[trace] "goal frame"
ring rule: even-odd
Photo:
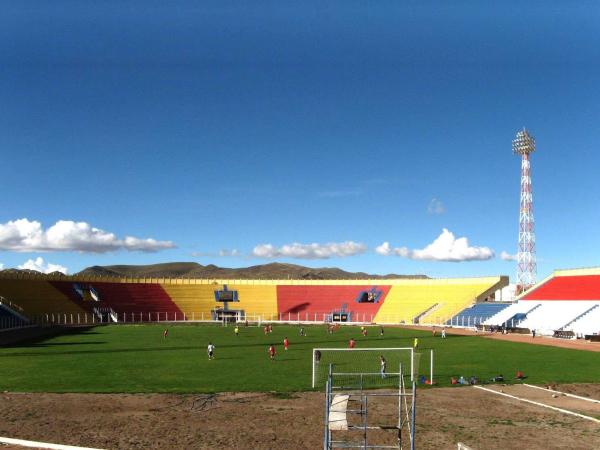
[[[332,352],[360,352],[371,351],[375,352],[388,351],[410,351],[410,360],[411,364],[410,371],[411,382],[415,381],[414,380],[414,357],[415,349],[412,347],[387,347],[383,348],[313,348],[312,357],[312,388],[315,388],[316,384],[316,368],[317,364],[315,360],[315,355],[316,351],[320,351],[322,353],[323,351]]]

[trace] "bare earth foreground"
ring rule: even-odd
[[[318,449],[322,444],[323,393],[305,393],[285,395],[261,393],[203,395],[139,394],[24,394],[2,393],[0,397],[0,436],[46,442],[115,449]],[[459,440],[478,450],[504,448],[539,450],[566,448],[575,449],[600,449],[600,424],[503,397],[470,387],[427,389],[418,390],[417,449],[454,449]],[[600,399],[600,385],[562,385],[556,389]],[[552,403],[552,394],[534,392],[536,401]],[[571,410],[578,410],[577,405],[569,404]],[[515,394],[523,397],[527,392]]]

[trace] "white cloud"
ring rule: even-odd
[[[509,254],[508,252],[504,251],[502,251],[500,255],[500,258],[505,261],[516,261],[517,259],[517,254]]]
[[[197,257],[236,257],[241,256],[241,252],[237,249],[222,249],[217,252],[192,252],[190,256]]]
[[[434,214],[439,215],[444,213],[445,212],[445,208],[443,204],[439,199],[433,198],[432,198],[428,205],[427,210],[428,214]]]
[[[393,250],[390,245],[387,241],[380,245],[375,248],[375,252],[381,255],[386,256],[390,255],[393,251]]]
[[[158,241],[154,239],[142,239],[129,236],[119,239],[115,234],[93,227],[85,222],[78,222],[63,220],[58,221],[50,227],[44,230],[41,223],[23,218],[0,225],[0,250],[6,250],[20,252],[28,252],[71,251],[95,253],[104,253],[123,249],[129,251],[153,252],[176,247],[172,241]]]
[[[4,264],[0,263],[0,270],[3,270],[4,268]]]
[[[31,259],[27,260],[24,264],[18,266],[18,269],[22,269],[35,270],[43,273],[60,272],[64,274],[68,274],[68,270],[66,267],[56,264],[46,263],[42,257],[37,257],[35,260]]]
[[[259,258],[272,258],[283,257],[301,259],[326,259],[334,257],[346,257],[364,253],[367,248],[365,244],[351,241],[345,241],[347,242],[319,244],[317,243],[307,244],[293,243],[277,248],[270,244],[261,244],[256,246],[253,250],[252,255]]]
[[[412,250],[405,247],[392,248],[387,241],[376,248],[376,252],[382,255],[395,255],[415,260],[421,260],[442,261],[455,262],[479,260],[488,260],[494,257],[494,251],[487,247],[478,247],[470,246],[467,237],[456,238],[453,233],[444,228],[442,232],[433,242],[422,249],[416,249]]]

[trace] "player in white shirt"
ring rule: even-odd
[[[386,361],[383,355],[381,355],[380,358],[380,369],[381,379],[386,378]]]
[[[211,360],[215,357],[213,356],[215,347],[210,341],[207,347],[208,359]]]

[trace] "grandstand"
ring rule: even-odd
[[[579,337],[600,335],[600,268],[590,268],[588,269],[558,270],[519,297],[516,303],[499,312],[485,321],[483,325],[498,326],[506,326],[510,328],[516,328],[526,331],[534,331],[538,334],[561,337]]]
[[[485,303],[479,303],[468,307],[445,323],[448,325],[459,326],[475,326],[483,324],[488,319],[510,306],[510,303],[492,302]]]
[[[394,284],[385,302],[375,318],[375,322],[388,323],[401,323],[442,324],[448,320],[466,307],[484,301],[492,296],[495,291],[509,284],[507,277],[487,277],[485,278],[442,279],[416,280],[402,280]]]
[[[126,278],[43,275],[19,273],[1,273],[0,278],[0,295],[21,306],[26,316],[34,318],[62,315],[63,321],[73,316],[88,323],[89,318],[95,321],[110,318],[115,321],[214,320],[227,316],[245,320],[324,321],[338,320],[352,322],[403,323],[443,323],[468,306],[485,301],[497,290],[508,284],[508,277],[445,279],[351,280],[218,280],[155,278]],[[232,298],[219,300],[217,292],[230,293]]]

